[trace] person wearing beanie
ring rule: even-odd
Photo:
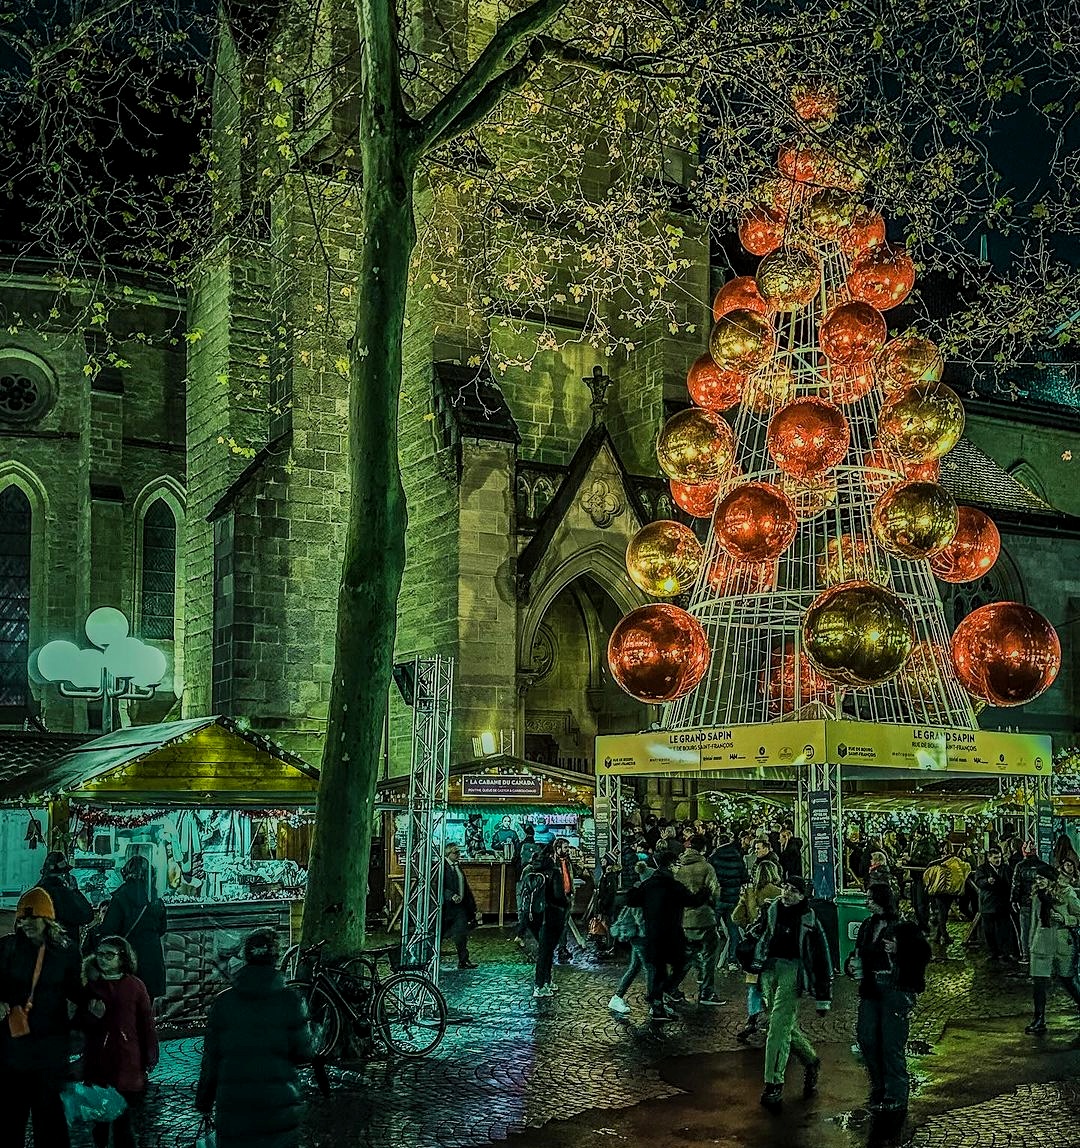
[[[876,1114],[901,1116],[908,1110],[909,1080],[905,1052],[912,1013],[918,996],[925,988],[925,973],[933,953],[918,924],[901,919],[894,889],[885,883],[870,886],[866,900],[872,914],[862,922],[845,971],[859,983],[859,1002],[856,1031],[858,1044],[870,1080],[870,1110]]]
[[[5,1143],[23,1145],[28,1125],[32,1120],[34,1148],[68,1148],[70,1140],[60,1093],[67,1079],[70,1030],[69,1003],[77,1007],[84,1002],[77,952],[69,943],[64,930],[57,921],[53,901],[45,890],[36,886],[22,895],[17,903],[14,933],[0,939],[0,1103],[5,1113]]]
[[[214,1113],[218,1148],[297,1148],[303,1109],[303,1094],[297,1068],[314,1057],[306,1004],[294,989],[287,986],[277,967],[280,947],[275,931],[259,928],[246,938],[244,948],[245,965],[234,975],[232,987],[215,998],[208,1019],[195,1105],[202,1114]]]
[[[774,1112],[780,1108],[788,1059],[792,1052],[804,1067],[804,1099],[816,1095],[821,1061],[798,1024],[798,1001],[804,994],[813,997],[819,1015],[824,1016],[830,1008],[833,968],[825,932],[808,900],[808,885],[805,879],[793,876],[783,880],[780,898],[769,904],[755,928],[758,938],[753,962],[761,972],[761,992],[770,1017],[765,1056],[765,1087],[761,1097],[761,1104]]]
[[[63,852],[53,850],[47,854],[40,873],[38,887],[46,891],[52,900],[56,919],[64,930],[71,944],[78,950],[80,937],[80,929],[90,923],[94,914],[92,905],[79,889],[74,877],[71,865]]]

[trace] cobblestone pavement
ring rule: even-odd
[[[531,1130],[579,1116],[571,1125],[606,1135],[604,1114],[682,1097],[694,1089],[673,1066],[715,1057],[718,1072],[735,1063],[748,1080],[733,1103],[755,1105],[760,1053],[741,1048],[734,1038],[745,1017],[742,973],[725,973],[718,988],[730,1003],[726,1007],[685,1006],[682,1022],[656,1027],[646,1023],[641,981],[630,993],[631,1020],[617,1021],[605,1007],[623,967],[618,963],[598,965],[582,956],[555,971],[560,992],[548,1001],[531,999],[531,967],[496,929],[474,935],[478,970],[445,972],[442,983],[452,1009],[471,1019],[452,1025],[436,1054],[418,1062],[377,1060],[333,1073],[333,1094],[327,1101],[312,1093],[304,1148],[460,1148],[513,1138],[541,1143]],[[912,1031],[913,1073],[917,1081],[911,1148],[1024,1145],[1052,1148],[1080,1146],[1080,1090],[1068,1079],[1080,1068],[1080,1053],[1063,1069],[1058,1045],[1044,1051],[1049,1067],[1024,1084],[1017,1075],[1001,1081],[993,1092],[970,1090],[980,1057],[1006,1032],[1016,1044],[1010,1055],[1029,1057],[1030,1038],[1016,1037],[1029,1006],[1030,987],[1022,975],[1006,976],[954,945],[946,958],[931,967],[929,988],[920,1001]],[[146,1148],[191,1148],[198,1120],[191,1106],[201,1046],[198,1037],[168,1039],[148,1096],[141,1144]],[[808,1012],[807,1033],[850,1080],[834,1102],[852,1109],[861,1090],[861,1071],[850,1052],[854,1007],[853,986],[840,978],[832,1012],[823,1020]],[[954,1055],[962,1070],[950,1076],[936,1050],[956,1025],[983,1024],[983,1032]],[[861,1142],[847,1111],[830,1115],[826,1136],[790,1139],[787,1146]],[[949,1095],[933,1088],[939,1076],[951,1080]],[[762,1142],[711,1138],[711,1145]]]

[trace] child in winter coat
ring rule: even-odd
[[[129,1106],[113,1124],[96,1123],[93,1128],[93,1142],[99,1148],[108,1148],[111,1128],[114,1148],[135,1148],[136,1143],[131,1120],[132,1108],[141,1102],[147,1086],[147,1075],[158,1063],[159,1048],[150,999],[144,984],[136,975],[136,959],[131,945],[121,936],[107,936],[100,941],[94,953],[83,962],[83,978],[89,998],[103,1003],[104,1011],[100,1018],[90,1015],[85,1024],[87,1034],[84,1061],[84,1078],[86,1083],[115,1088],[124,1098]]]

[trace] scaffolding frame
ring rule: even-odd
[[[436,983],[439,976],[444,852],[450,759],[453,676],[453,658],[440,655],[415,658],[412,710],[412,740],[404,878],[404,901],[401,938],[401,965],[424,969]]]
[[[603,859],[613,849],[622,850],[622,799],[620,777],[607,774],[598,774],[596,781],[596,794],[594,802],[595,850],[595,876],[598,881],[603,869]]]

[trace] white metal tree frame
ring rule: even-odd
[[[798,312],[778,316],[777,349],[770,362],[750,380],[750,390],[734,421],[737,465],[721,487],[720,499],[737,484],[755,481],[775,484],[793,495],[800,522],[795,541],[773,565],[765,587],[749,593],[718,594],[714,584],[737,586],[743,567],[722,548],[711,522],[702,565],[688,605],[708,635],[712,656],[706,675],[694,691],[665,707],[662,726],[671,729],[758,723],[795,718],[836,718],[883,723],[973,729],[977,727],[970,699],[956,678],[949,655],[950,634],[929,560],[908,560],[887,552],[876,540],[870,525],[874,503],[883,490],[906,479],[904,462],[875,439],[884,391],[876,362],[858,369],[875,371],[875,384],[866,396],[841,406],[850,426],[851,444],[844,461],[801,492],[774,462],[766,447],[767,426],[774,412],[793,399],[816,396],[832,401],[838,384],[818,346],[818,328],[827,308],[847,298],[845,285],[851,261],[836,244],[817,241],[823,281],[815,300]],[[832,582],[863,579],[889,586],[905,603],[914,620],[916,649],[922,651],[918,676],[904,671],[880,686],[858,689],[835,688],[808,695],[804,674],[802,623],[807,608]],[[794,674],[775,673],[786,654]],[[857,539],[860,549],[852,562],[850,539]]]
[[[438,655],[416,658],[412,710],[412,751],[408,801],[401,948],[402,965],[425,968],[435,982],[439,975],[443,859],[449,774],[453,671],[453,658]]]

